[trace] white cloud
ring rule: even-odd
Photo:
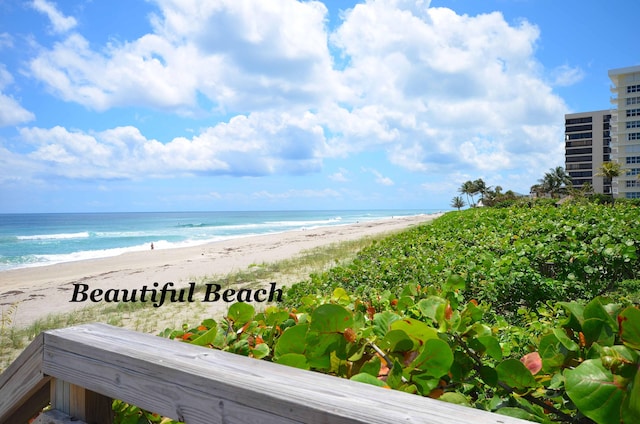
[[[64,33],[74,28],[77,24],[76,18],[64,16],[57,8],[55,3],[44,0],[33,0],[31,7],[47,16],[51,22],[53,31],[57,33]]]
[[[572,67],[568,65],[563,65],[556,68],[551,72],[551,76],[553,79],[552,84],[555,86],[569,86],[581,81],[585,75],[584,71],[578,67]]]
[[[340,193],[332,189],[323,189],[319,190],[313,189],[305,189],[301,190],[291,189],[284,192],[274,193],[264,190],[252,193],[252,197],[259,199],[278,200],[304,198],[338,198],[343,196]]]
[[[67,131],[66,138],[40,145],[30,156],[47,161],[51,169],[69,176],[91,175],[91,169],[102,169],[102,174],[125,177],[139,175],[129,169],[156,175],[176,173],[223,173],[233,175],[316,172],[321,168],[323,159],[374,149],[385,149],[390,162],[414,172],[450,172],[464,169],[473,174],[518,169],[541,172],[549,168],[548,157],[562,154],[562,117],[568,108],[547,81],[563,85],[580,78],[580,70],[567,67],[550,71],[550,78],[534,56],[540,30],[525,20],[511,26],[499,12],[475,16],[459,15],[450,9],[431,7],[428,0],[368,0],[347,11],[334,33],[328,33],[326,6],[317,1],[271,0],[224,0],[213,2],[170,0],[155,0],[158,9],[152,20],[153,31],[134,40],[94,47],[80,33],[72,33],[49,49],[44,48],[29,64],[30,72],[60,98],[102,111],[115,107],[142,106],[187,115],[205,112],[233,117],[191,136],[167,141],[148,140],[132,127],[114,128],[111,132],[79,134]],[[100,154],[85,161],[86,153],[69,141],[82,136],[95,139],[89,143]],[[213,111],[203,111],[198,97],[204,97]],[[378,183],[391,185],[393,180],[379,175]],[[24,129],[25,134],[37,139],[35,129]],[[340,67],[334,66],[334,55],[341,55]],[[76,169],[52,164],[73,163]],[[130,141],[120,146],[118,136]],[[334,182],[346,176],[334,173]]]
[[[4,48],[9,48],[13,47],[13,38],[9,33],[3,32],[4,33],[0,33],[0,50]]]
[[[417,13],[415,8],[402,7],[412,2],[378,1],[373,0],[356,6],[345,14],[345,21],[331,39],[350,60],[343,74],[351,95],[349,101],[353,106],[350,111],[343,110],[339,124],[329,124],[329,128],[338,132],[344,140],[372,140],[365,144],[384,142],[392,162],[413,171],[427,172],[466,168],[478,171],[529,166],[544,169],[539,153],[548,155],[550,151],[557,152],[562,143],[562,128],[558,123],[567,109],[561,98],[554,94],[541,75],[542,70],[534,55],[539,32],[536,27],[524,21],[515,26],[510,26],[499,12],[476,16],[461,16],[447,8],[430,8]],[[363,115],[370,119],[371,125],[364,124]]]
[[[332,174],[327,177],[331,180],[335,182],[338,182],[342,183],[347,182],[350,180],[347,176],[349,172],[345,169],[340,167],[339,171]]]
[[[252,111],[295,102],[309,105],[314,104],[334,85],[324,20],[327,10],[323,3],[288,0],[233,0],[191,3],[182,1],[156,0],[160,13],[153,18],[154,32],[122,44],[109,44],[103,49],[93,51],[81,34],[73,34],[49,50],[44,51],[30,63],[31,72],[60,97],[100,111],[116,106],[136,105],[164,109],[183,114],[190,114],[198,110],[197,98],[198,92],[210,100],[218,111],[247,113]]]
[[[369,168],[362,168],[362,172],[367,172],[372,174],[376,177],[375,180],[376,183],[385,186],[390,186],[394,185],[394,184],[393,180],[381,174],[378,170]]]
[[[27,157],[46,166],[49,173],[69,178],[87,178],[108,179],[173,176],[178,175],[219,175],[254,176],[278,173],[291,174],[301,174],[319,171],[322,154],[325,146],[323,130],[311,120],[305,120],[283,114],[277,116],[253,114],[247,117],[238,115],[228,122],[207,129],[191,138],[177,137],[165,143],[144,137],[137,128],[131,126],[121,127],[93,133],[70,131],[62,127],[46,128],[23,128],[19,130],[21,139],[33,147]]]
[[[35,115],[21,106],[19,102],[9,95],[3,93],[6,87],[12,84],[14,80],[11,74],[6,69],[4,65],[0,63],[0,127],[5,127],[25,123],[35,119]]]

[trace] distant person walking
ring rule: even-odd
[[[151,250],[154,250],[154,245],[152,242],[150,246]]]

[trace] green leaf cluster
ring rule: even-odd
[[[640,217],[636,208],[571,205],[559,208],[475,209],[443,216],[433,223],[390,237],[363,250],[354,262],[311,277],[309,281],[291,287],[283,304],[258,312],[250,304],[236,303],[219,321],[207,320],[196,327],[164,331],[165,337],[349,379],[390,389],[399,390],[541,423],[561,422],[611,424],[640,422],[640,311],[637,307],[640,233],[632,223]]]

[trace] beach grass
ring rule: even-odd
[[[224,313],[224,308],[228,305],[217,305],[217,310],[199,301],[189,303],[169,303],[155,309],[151,303],[103,303],[86,307],[68,314],[53,314],[24,327],[15,326],[13,318],[21,311],[19,303],[0,309],[0,372],[4,370],[37,335],[44,331],[93,322],[99,322],[147,333],[157,334],[166,328],[179,328],[186,324],[192,324],[207,318],[216,318]],[[277,261],[252,264],[247,268],[225,275],[195,276],[187,276],[190,281],[196,282],[196,292],[202,292],[206,284],[218,284],[222,287],[239,287],[254,288],[269,282],[277,282],[278,286],[290,285],[306,279],[313,273],[322,272],[334,266],[346,263],[353,259],[358,252],[372,243],[389,235],[387,233],[327,245],[304,251],[294,257]]]

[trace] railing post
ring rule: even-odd
[[[51,403],[52,408],[84,422],[88,424],[113,424],[112,399],[87,389],[58,379],[51,379],[50,385]]]

